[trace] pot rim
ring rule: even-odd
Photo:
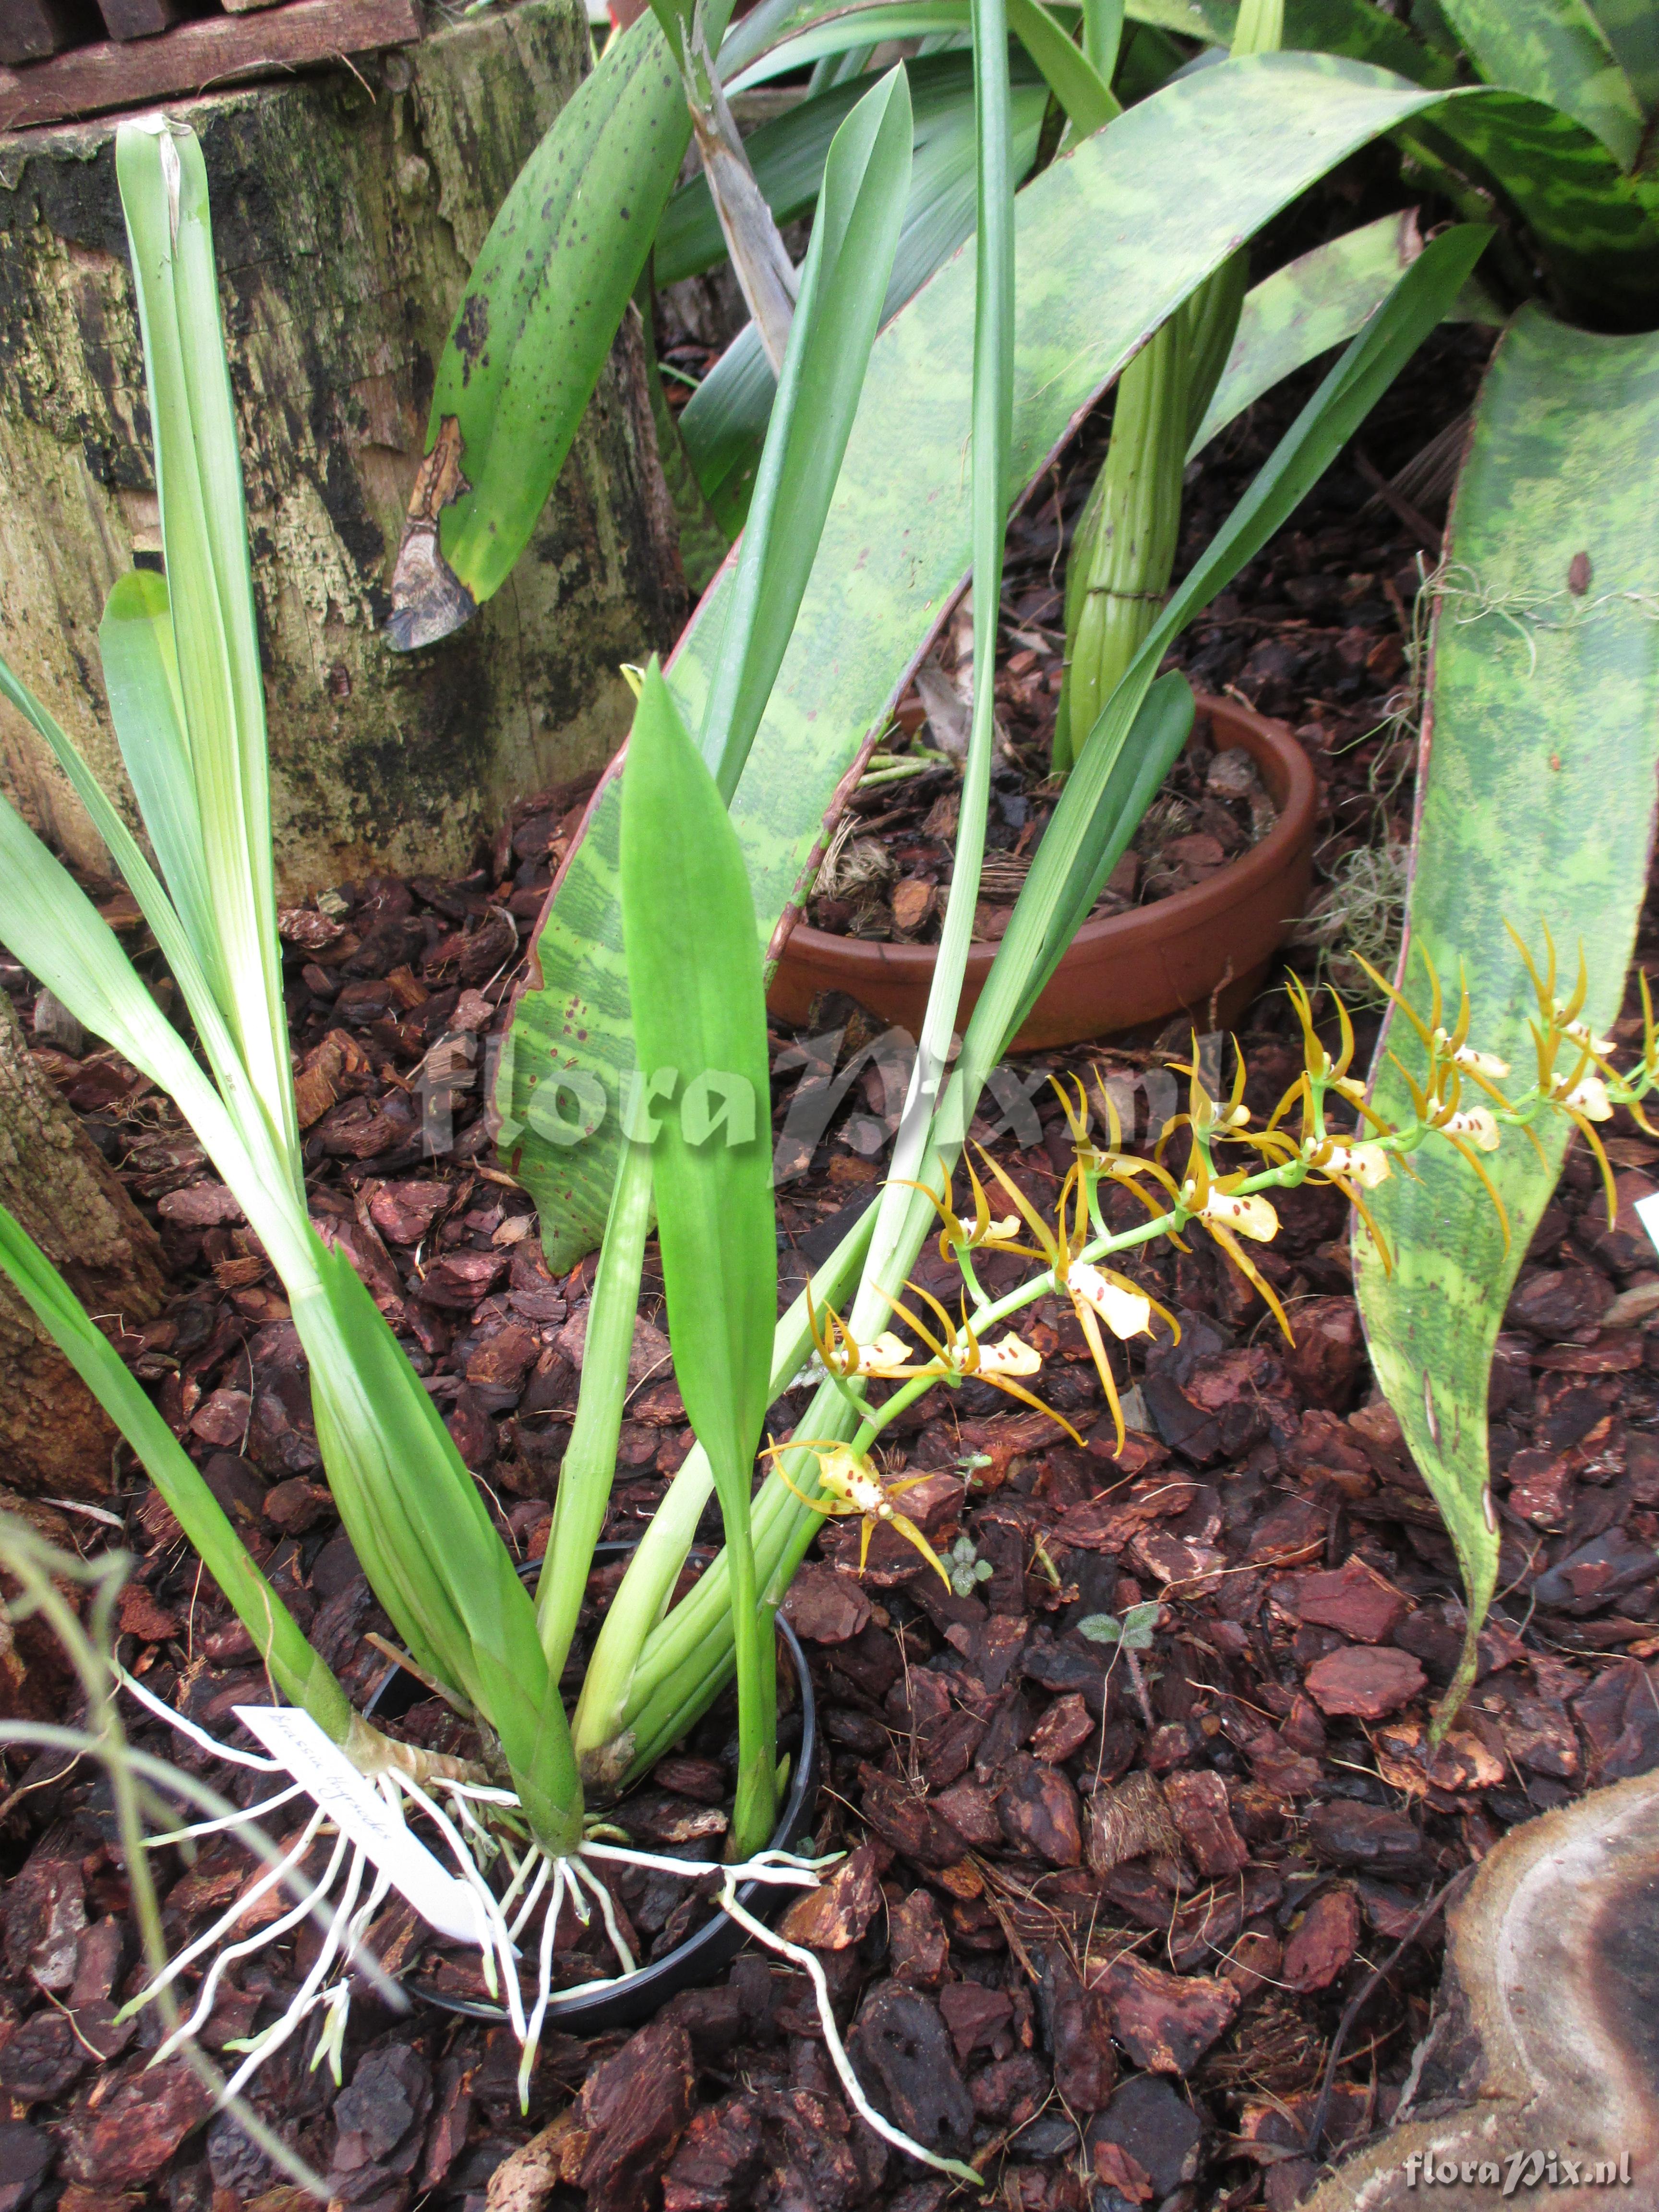
[[[1223,918],[1232,906],[1291,869],[1316,817],[1318,784],[1311,764],[1288,726],[1231,699],[1200,693],[1195,696],[1196,711],[1236,729],[1247,750],[1253,738],[1284,781],[1277,822],[1261,842],[1227,860],[1206,881],[1146,906],[1083,922],[1062,956],[1059,966],[1091,964],[1105,952],[1126,952]],[[815,928],[803,918],[793,924],[780,951],[779,966],[794,958],[819,974],[831,967],[921,985],[936,966],[938,946],[849,938]],[[979,942],[969,947],[966,978],[979,982],[987,976],[999,949],[997,942]]]
[[[552,1993],[546,2008],[545,2025],[592,2034],[642,2021],[679,1990],[700,1985],[737,1955],[750,1939],[739,1924],[718,1910],[709,1920],[670,1952],[618,1980]],[[810,1827],[820,1789],[820,1754],[811,1670],[793,1628],[781,1610],[774,1616],[796,1677],[800,1699],[801,1744],[792,1771],[790,1787],[768,1848],[791,1850]],[[413,1979],[405,1985],[408,1996],[450,2014],[492,2025],[504,2024],[509,2016],[506,2008],[484,2000],[443,1996]],[[738,1885],[736,1899],[750,1913],[767,1919],[794,1893],[776,1884],[750,1881]],[[404,1670],[390,1664],[365,1708],[365,1717],[372,1716],[386,1688]],[[637,1543],[613,1540],[595,1545],[594,1559],[630,1554]],[[540,1560],[522,1564],[520,1577],[527,1583],[540,1569]]]

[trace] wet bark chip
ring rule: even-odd
[[[849,2039],[850,2053],[873,2104],[890,2119],[927,2148],[950,2154],[961,2154],[969,2144],[975,2117],[973,2102],[955,2063],[950,2038],[938,2008],[917,1992],[891,1982],[880,1985],[865,2002]]]

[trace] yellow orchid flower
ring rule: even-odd
[[[1389,1155],[1380,1144],[1371,1141],[1349,1143],[1328,1138],[1322,1143],[1312,1139],[1305,1141],[1303,1149],[1311,1164],[1335,1180],[1346,1177],[1364,1188],[1374,1188],[1388,1179],[1392,1171]]]
[[[1119,1277],[1109,1276],[1093,1264],[1073,1260],[1066,1272],[1066,1286],[1074,1301],[1080,1300],[1102,1319],[1120,1340],[1150,1332],[1152,1302],[1146,1295]]]
[[[949,1592],[950,1575],[919,1528],[892,1501],[928,1478],[925,1475],[911,1476],[895,1482],[885,1482],[869,1457],[856,1454],[842,1443],[804,1441],[781,1447],[769,1443],[765,1453],[779,1461],[778,1473],[786,1487],[813,1510],[827,1518],[860,1516],[863,1522],[858,1571],[861,1576],[866,1571],[871,1539],[876,1526],[884,1522],[921,1553],[939,1574]],[[781,1464],[784,1451],[798,1449],[812,1451],[818,1461],[819,1484],[827,1497],[810,1498],[792,1482]]]

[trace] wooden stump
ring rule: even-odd
[[[131,1331],[160,1311],[165,1287],[158,1239],[50,1081],[33,1064],[8,995],[0,991],[0,1202],[20,1222],[110,1334],[124,1322]],[[16,1492],[96,1498],[110,1492],[115,1428],[4,1278],[0,1276],[0,1444],[6,1486]]]
[[[443,874],[461,871],[514,798],[601,763],[625,733],[631,699],[617,667],[669,641],[682,611],[683,581],[651,424],[636,320],[621,336],[540,528],[507,586],[464,632],[425,652],[400,659],[384,646],[385,584],[422,447],[434,366],[472,259],[518,169],[587,67],[588,32],[579,0],[527,0],[396,52],[271,85],[172,104],[201,137],[210,180],[266,667],[279,880],[288,896],[387,866]],[[95,640],[104,599],[118,574],[158,547],[142,367],[113,161],[114,118],[0,137],[0,651],[70,731],[110,787],[125,789],[105,709]],[[41,830],[89,871],[107,864],[76,801],[18,719],[0,705],[0,785]]]

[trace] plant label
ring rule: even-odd
[[[1651,1242],[1659,1249],[1659,1191],[1636,1200],[1634,1209]]]
[[[467,1883],[448,1872],[302,1709],[251,1705],[234,1709],[235,1716],[294,1776],[352,1843],[358,1846],[422,1917],[440,1934],[455,1941],[487,1946],[489,1939],[479,1904]]]

